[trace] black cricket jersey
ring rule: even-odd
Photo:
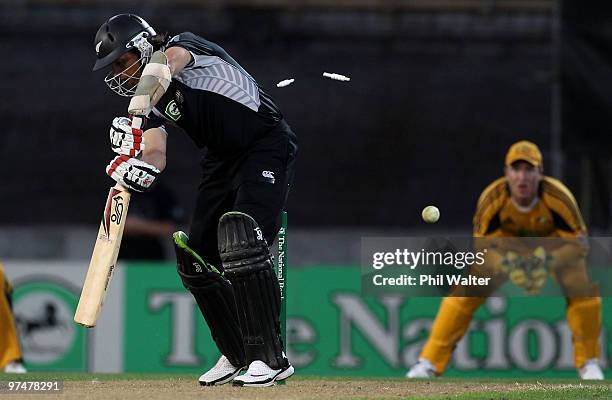
[[[273,131],[278,132],[277,126],[286,126],[282,114],[269,95],[260,89],[256,81],[222,48],[216,44],[189,32],[185,32],[171,38],[165,49],[178,46],[188,50],[192,56],[192,60],[181,72],[174,76],[168,89],[147,118],[145,128],[162,127],[168,122],[183,129],[200,148],[206,147],[210,154],[221,160],[242,154],[255,142]],[[286,134],[294,136],[288,128]]]

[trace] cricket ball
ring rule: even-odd
[[[435,223],[439,220],[440,214],[440,212],[438,208],[434,206],[430,205],[429,205],[422,210],[422,219],[426,222],[431,224]]]

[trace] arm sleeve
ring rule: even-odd
[[[588,232],[576,200],[570,190],[559,181],[548,177],[543,181],[543,197],[553,216],[556,230],[559,236],[564,237],[575,237],[586,236]]]
[[[500,229],[499,212],[507,196],[504,179],[500,178],[487,187],[482,193],[479,198],[473,220],[473,236],[476,238],[494,235]]]

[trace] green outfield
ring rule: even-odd
[[[423,380],[411,381],[396,378],[384,379],[305,377],[296,377],[289,380],[287,384],[271,388],[242,388],[229,386],[213,387],[201,387],[196,383],[197,376],[184,374],[142,374],[136,373],[116,374],[60,373],[32,373],[24,375],[14,375],[0,374],[0,381],[16,380],[25,381],[41,381],[60,380],[65,382],[63,393],[54,395],[19,395],[20,399],[30,398],[39,399],[46,397],[69,399],[166,399],[170,398],[191,399],[211,398],[218,399],[268,399],[272,398],[293,400],[304,399],[427,399],[435,400],[448,399],[466,400],[471,399],[504,400],[543,399],[567,400],[576,399],[612,399],[612,380],[585,383],[575,379],[470,379],[446,378],[429,381]]]

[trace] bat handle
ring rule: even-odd
[[[133,115],[131,118],[131,126],[138,129],[141,129],[143,125],[143,118],[140,116]]]
[[[119,183],[116,183],[114,187],[115,189],[120,191],[129,192],[129,189],[125,187]]]

